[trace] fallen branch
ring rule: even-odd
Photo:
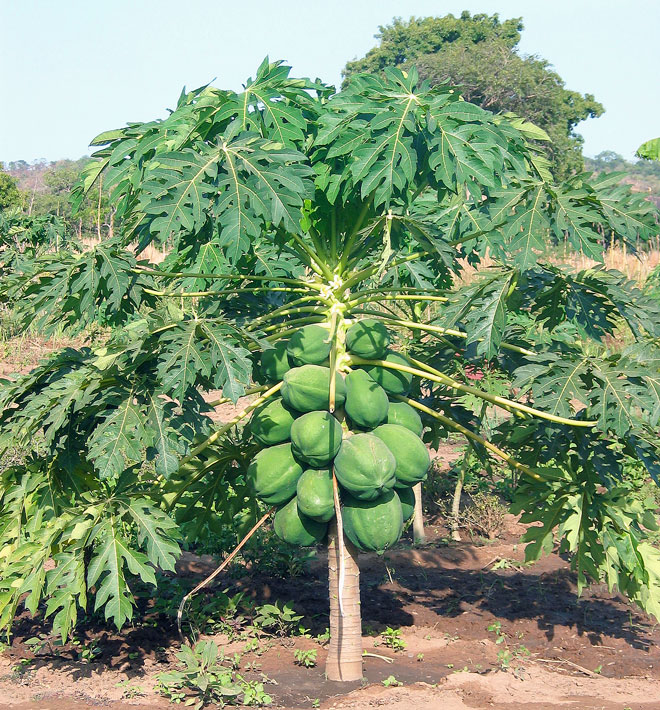
[[[537,658],[536,661],[547,663],[567,664],[569,666],[579,671],[588,676],[597,678],[601,678],[602,676],[584,667],[577,664],[566,659],[549,659]]]
[[[192,590],[184,596],[179,606],[177,614],[177,626],[180,639],[185,642],[185,638],[182,631],[182,617],[185,605],[190,598],[209,583],[225,569],[251,537],[268,518],[275,508],[271,508],[251,529],[222,563],[219,567],[201,582]]]

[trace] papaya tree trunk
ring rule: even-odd
[[[424,526],[422,496],[422,483],[420,482],[413,486],[413,490],[415,503],[414,506],[413,529],[413,537],[415,545],[421,545],[426,543],[426,538]]]
[[[328,557],[330,616],[330,640],[326,665],[326,677],[333,681],[358,681],[363,677],[362,660],[361,619],[359,584],[359,569],[357,561],[357,549],[346,539],[344,546],[344,576],[342,594],[343,617],[340,609],[339,590],[341,555],[336,522],[330,522],[328,537]]]

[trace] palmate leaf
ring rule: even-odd
[[[308,178],[312,173],[310,168],[301,164],[305,158],[303,154],[261,138],[257,135],[243,134],[236,136],[230,131],[215,144],[209,145],[201,141],[175,152],[161,153],[140,188],[139,207],[144,215],[141,228],[163,243],[202,231],[214,217],[220,224],[219,243],[230,262],[236,262],[247,249],[265,223],[282,224],[288,231],[299,232],[300,207],[312,188]]]
[[[538,262],[538,255],[546,249],[546,236],[551,223],[545,211],[546,192],[541,184],[529,192],[524,203],[520,203],[516,208],[515,218],[508,223],[503,231],[506,248],[510,254],[509,262],[512,262],[522,270],[530,269]]]
[[[122,534],[117,519],[112,516],[99,525],[94,535],[97,546],[89,564],[87,579],[88,588],[98,584],[95,599],[95,611],[103,607],[106,620],[112,619],[118,629],[126,622],[132,618],[133,610],[133,598],[126,580],[125,567],[131,574],[139,576],[142,581],[157,586],[153,568],[149,566],[147,556],[131,547]]]
[[[474,284],[455,291],[450,297],[449,303],[442,309],[441,316],[433,322],[449,329],[460,324],[467,334],[466,347],[476,343],[476,355],[491,359],[497,353],[507,324],[507,300],[511,294],[515,271],[496,271],[485,274]]]
[[[520,520],[525,523],[542,523],[529,528],[523,539],[531,543],[525,549],[526,560],[536,560],[544,553],[550,553],[554,547],[556,531],[559,542],[559,551],[568,554],[572,567],[577,573],[578,592],[581,593],[590,581],[605,581],[612,592],[616,588],[648,612],[660,619],[660,552],[649,543],[646,529],[657,530],[653,500],[643,501],[629,485],[615,486],[604,492],[600,489],[601,479],[587,456],[571,471],[557,471],[558,475],[549,480],[541,482],[525,480],[518,488],[512,509],[514,513],[524,511]]]
[[[589,400],[589,392],[590,358],[585,356],[581,357],[562,356],[554,353],[545,353],[528,357],[528,362],[514,371],[513,388],[520,388],[522,394],[531,390],[534,406],[552,415],[570,418],[574,416],[576,402],[586,405]]]
[[[126,501],[126,508],[128,516],[133,520],[137,527],[137,534],[138,544],[144,547],[146,544],[147,558],[152,564],[163,570],[174,571],[176,560],[180,553],[179,545],[175,541],[178,536],[177,524],[161,510],[144,498],[135,498]]]
[[[152,431],[146,428],[143,414],[136,399],[136,394],[134,390],[130,390],[126,394],[125,398],[116,409],[106,416],[102,424],[96,428],[89,439],[88,448],[88,454],[96,469],[101,479],[115,478],[119,476],[128,465],[137,463],[142,460],[144,448],[152,441]]]
[[[291,68],[280,61],[272,62],[266,57],[258,69],[254,80],[248,79],[243,92],[235,98],[239,107],[238,118],[244,130],[257,130],[284,145],[301,143],[305,137],[308,121],[302,110],[316,112],[316,104],[309,92],[314,90],[323,92],[330,89],[318,81],[312,82],[307,79],[289,79]]]
[[[600,386],[592,388],[590,395],[590,413],[598,417],[598,427],[605,432],[609,430],[620,436],[624,435],[633,427],[636,420],[636,411],[639,406],[643,406],[648,392],[645,386],[634,376],[636,373],[605,361],[594,361],[593,366],[593,374]]]
[[[575,324],[588,337],[600,339],[607,334],[613,334],[622,317],[638,339],[646,332],[652,335],[657,335],[660,322],[660,311],[659,304],[639,290],[636,285],[619,272],[605,270],[600,267],[584,270],[575,275],[570,269],[549,265],[544,265],[526,274],[526,283],[522,293],[531,311],[551,329],[567,320]]]
[[[154,299],[143,291],[154,284],[148,274],[138,274],[133,271],[138,263],[133,253],[111,242],[98,245],[80,255],[71,253],[45,254],[30,264],[24,273],[14,279],[7,293],[16,303],[16,312],[25,324],[35,326],[45,333],[51,333],[56,328],[65,327],[69,332],[78,333],[94,322],[104,325],[119,326],[130,320],[143,304],[152,304]]]
[[[251,362],[248,357],[249,351],[240,343],[243,339],[242,331],[220,320],[198,318],[181,321],[174,327],[163,333],[159,340],[162,349],[158,359],[158,372],[163,392],[180,401],[184,400],[190,389],[203,385],[213,388],[222,389],[224,394],[236,402],[244,392],[251,374]]]

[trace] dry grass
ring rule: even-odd
[[[145,259],[151,263],[157,264],[162,262],[167,256],[168,252],[159,250],[155,245],[148,245],[138,256],[140,259]],[[101,243],[102,239],[92,238],[86,238],[82,240],[85,247],[92,248]]]
[[[632,254],[624,248],[615,247],[606,251],[604,259],[604,266],[608,269],[614,269],[620,271],[629,279],[641,285],[645,282],[651,272],[660,265],[660,250],[641,251],[636,254]],[[597,266],[598,262],[580,253],[572,252],[562,250],[547,254],[545,258],[548,263],[569,265],[578,271]],[[476,268],[464,261],[461,282],[467,284],[473,281],[477,272],[494,265],[494,260],[487,255]]]

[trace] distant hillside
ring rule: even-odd
[[[70,193],[84,167],[90,162],[91,158],[85,156],[76,160],[62,160],[50,162],[44,160],[31,163],[22,160],[0,164],[0,169],[7,173],[15,180],[21,195],[21,207],[26,213],[36,216],[47,214],[54,214],[64,219],[71,230],[77,232],[79,236],[99,236],[111,234],[113,230],[114,210],[110,207],[107,192],[99,182],[100,194],[97,189],[86,199],[77,215],[73,216],[69,199]]]
[[[622,177],[622,181],[631,184],[634,190],[648,194],[650,200],[660,208],[660,162],[654,161],[641,160],[634,162],[627,161],[620,155],[612,151],[603,151],[593,159],[585,158],[585,169],[598,173],[607,172],[621,172],[626,174]]]

